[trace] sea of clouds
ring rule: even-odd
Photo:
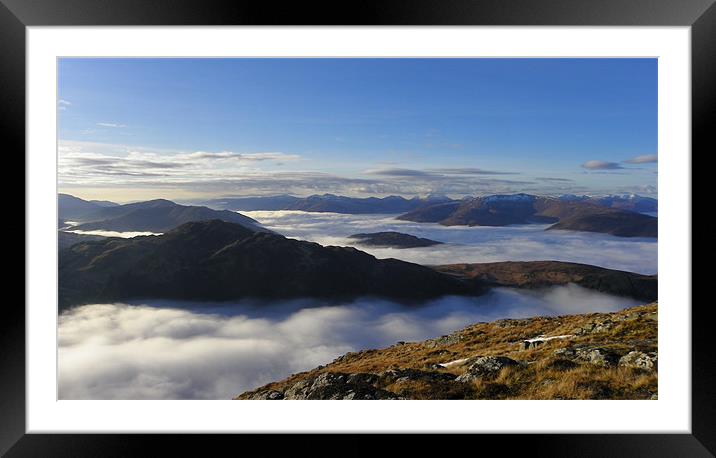
[[[241,213],[257,220],[264,226],[288,237],[312,241],[325,245],[352,246],[370,253],[379,258],[395,258],[416,263],[429,265],[507,261],[554,260],[582,263],[646,274],[657,274],[657,238],[628,238],[596,233],[565,231],[544,231],[550,225],[521,225],[498,227],[443,226],[435,223],[419,223],[397,220],[394,215],[356,215],[294,211],[249,211]],[[347,236],[357,233],[383,231],[397,231],[446,243],[430,247],[403,249],[361,246]]]
[[[420,304],[406,305],[378,299],[364,298],[340,304],[329,304],[306,299],[267,304],[248,301],[229,304],[199,304],[159,301],[137,304],[96,304],[77,307],[59,315],[59,399],[228,399],[245,391],[328,362],[349,351],[388,346],[400,341],[417,341],[446,334],[476,322],[496,319],[618,310],[638,303],[632,300],[598,293],[571,285],[536,291],[522,291],[500,288],[480,297],[446,297]]]

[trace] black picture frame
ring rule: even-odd
[[[716,151],[709,114],[716,114],[716,7],[713,0],[390,0],[364,0],[360,2],[307,1],[278,4],[268,1],[158,0],[0,0],[0,115],[7,156],[24,157],[25,141],[25,30],[28,26],[205,25],[433,25],[447,26],[480,25],[577,26],[691,26],[692,98],[692,152]],[[9,456],[144,456],[157,447],[165,451],[220,450],[247,439],[228,435],[25,434],[25,311],[16,302],[6,301],[0,323],[0,453]],[[692,434],[577,434],[517,435],[507,438],[496,435],[484,435],[479,438],[481,450],[507,446],[512,452],[522,449],[533,455],[542,451],[554,456],[713,456],[716,452],[715,360],[711,342],[712,326],[708,316],[708,303],[692,307]],[[318,444],[308,436],[270,442],[272,446],[316,449]],[[340,452],[362,456],[372,453],[370,442],[339,438],[351,445]],[[409,438],[410,445],[428,451],[442,441],[423,435]],[[26,271],[14,265],[6,280],[6,287],[20,284],[19,276]],[[9,196],[13,196],[20,212],[17,185],[6,187]],[[25,237],[25,246],[33,242]]]

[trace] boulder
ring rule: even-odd
[[[473,360],[466,363],[468,366],[465,373],[457,377],[455,380],[461,382],[470,382],[484,378],[491,378],[497,375],[503,368],[511,366],[519,366],[521,363],[505,356],[485,356],[481,357],[478,357]]]
[[[573,347],[563,348],[555,350],[554,354],[559,357],[588,363],[603,367],[614,366],[619,361],[619,356],[613,352],[604,348],[598,347],[587,347],[581,346],[579,347]]]
[[[620,358],[619,362],[619,366],[635,368],[646,370],[650,371],[656,369],[656,357],[647,354],[639,351],[632,351]]]
[[[463,337],[459,334],[452,334],[448,335],[444,335],[440,337],[433,339],[426,340],[423,345],[429,348],[434,348],[439,346],[443,346],[452,345],[458,343]]]
[[[274,390],[270,390],[266,391],[260,392],[252,396],[251,399],[256,400],[279,400],[283,399],[284,395],[282,392]]]
[[[444,372],[429,371],[425,371],[414,369],[392,369],[382,372],[380,376],[381,381],[387,384],[390,383],[403,383],[413,381],[419,381],[428,383],[447,382],[455,380],[456,375]]]
[[[363,373],[349,374],[325,372],[311,379],[303,380],[296,383],[284,392],[284,399],[310,399],[333,400],[368,399],[397,399],[396,394],[377,388],[371,384],[378,380],[376,375]]]
[[[592,334],[604,332],[610,330],[615,324],[611,319],[607,318],[605,319],[601,319],[586,323],[586,324],[581,327],[574,330],[572,334],[579,335]]]

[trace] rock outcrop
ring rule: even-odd
[[[467,368],[464,373],[456,378],[456,381],[463,382],[470,382],[485,378],[494,378],[504,367],[519,366],[520,363],[510,358],[503,356],[484,356],[475,358],[471,363],[467,362]]]

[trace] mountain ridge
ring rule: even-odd
[[[445,197],[429,196],[425,198],[416,197],[408,199],[401,196],[371,197],[361,198],[342,196],[331,194],[323,194],[304,197],[297,197],[289,195],[283,195],[260,197],[231,197],[206,201],[206,205],[237,211],[255,211],[264,210],[268,211],[289,210],[316,212],[327,212],[349,214],[399,214],[427,205],[449,200]]]
[[[366,296],[378,296],[396,299],[417,300],[452,294],[480,294],[485,291],[475,282],[469,283],[426,267],[394,259],[378,259],[355,248],[330,246],[324,247],[316,243],[290,239],[275,233],[253,231],[240,225],[217,220],[187,223],[162,235],[83,242],[75,244],[60,253],[59,266],[60,307],[93,302],[154,298],[212,301],[225,301],[251,297],[271,299],[303,297],[336,298]]]
[[[632,298],[650,302],[658,299],[658,275],[645,275],[626,271],[611,269],[580,263],[557,261],[505,261],[485,263],[468,263],[434,266],[433,268],[443,273],[454,275],[467,281],[474,280],[490,286],[537,289],[559,285],[575,284],[582,287],[608,294]]]

